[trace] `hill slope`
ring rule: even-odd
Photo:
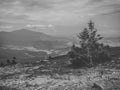
[[[0,46],[3,45],[30,45],[30,46],[36,43],[37,42],[44,41],[48,41],[50,42],[53,41],[51,42],[56,41],[63,41],[61,42],[66,41],[68,40],[65,38],[56,37],[52,36],[39,32],[31,31],[26,29],[22,29],[20,30],[9,32],[0,32]]]

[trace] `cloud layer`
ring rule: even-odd
[[[24,27],[27,25],[41,26],[42,25],[52,25],[58,28],[58,33],[61,32],[61,34],[64,33],[65,29],[70,29],[72,34],[73,32],[74,34],[74,29],[73,31],[69,28],[76,29],[76,33],[77,32],[79,28],[77,28],[78,26],[79,25],[84,23],[90,19],[92,19],[96,21],[97,23],[102,25],[103,22],[107,25],[111,25],[111,24],[109,21],[120,17],[120,0],[0,0],[0,27],[2,30],[9,29],[8,27],[10,27],[10,29],[17,29],[23,27]],[[106,16],[110,17],[109,18],[105,19]],[[62,27],[63,31],[59,31]],[[103,28],[106,29],[103,24]],[[114,29],[114,25],[111,26],[113,26],[112,28]],[[7,27],[8,28],[3,28],[3,27]],[[118,30],[115,31],[118,32]],[[102,22],[101,19],[103,20]],[[118,27],[120,26],[115,26]],[[108,21],[106,20],[108,19]],[[41,28],[40,26],[39,28]]]

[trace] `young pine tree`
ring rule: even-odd
[[[100,34],[97,34],[97,29],[95,27],[93,22],[91,20],[88,24],[88,26],[86,29],[85,27],[83,31],[79,33],[78,37],[79,39],[79,43],[83,52],[82,54],[84,54],[87,59],[88,60],[90,65],[93,65],[94,64],[93,59],[94,55],[95,57],[96,51],[97,53],[100,47],[99,40],[103,39],[102,38]]]

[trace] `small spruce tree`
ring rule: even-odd
[[[78,47],[72,47],[72,55],[74,55],[77,59],[80,58],[82,62],[86,63],[91,66],[92,66],[96,63],[98,63],[106,61],[108,59],[109,59],[108,53],[106,48],[103,43],[98,42],[104,37],[100,37],[102,36],[99,34],[97,34],[97,29],[96,29],[94,24],[91,20],[88,24],[88,27],[84,28],[83,31],[80,32],[78,36],[79,40],[79,43],[81,48],[79,50]],[[84,62],[83,60],[84,58]]]
[[[102,38],[100,34],[97,34],[97,30],[94,26],[94,24],[91,20],[88,24],[88,26],[86,29],[85,27],[83,31],[79,33],[78,37],[80,41],[81,42],[79,42],[81,47],[84,52],[84,55],[85,53],[88,60],[89,60],[89,64],[92,65],[93,65],[93,58],[92,60],[93,56],[94,53],[97,49],[98,51],[99,43],[98,41],[102,39],[103,37]]]

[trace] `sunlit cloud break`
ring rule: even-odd
[[[0,26],[1,29],[9,29],[13,28],[13,26]]]
[[[35,29],[43,29],[54,30],[52,31],[56,32],[55,26],[51,24],[47,25],[38,25],[32,24],[30,25],[31,24],[25,26],[26,28]]]

